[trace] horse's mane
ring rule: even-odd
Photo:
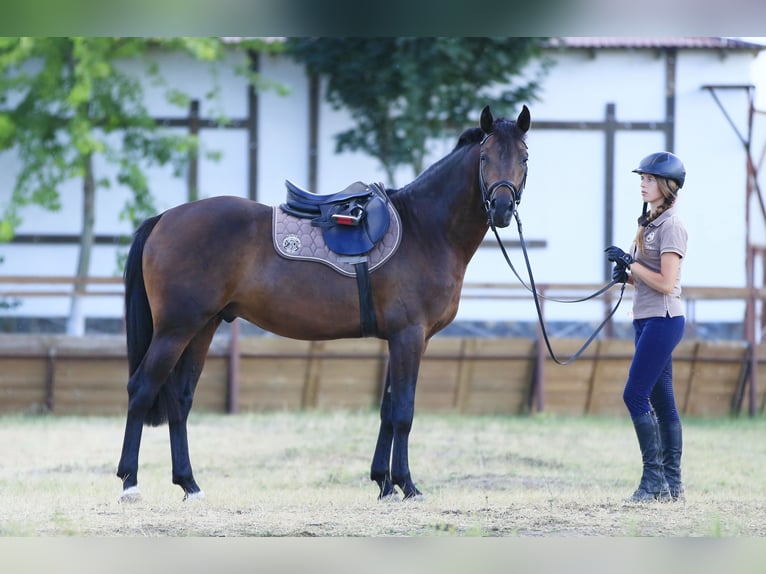
[[[485,135],[483,131],[480,127],[468,128],[460,135],[456,144],[449,154],[443,157],[427,168],[411,182],[398,189],[387,188],[386,191],[390,196],[409,189],[416,183],[422,183],[425,179],[433,176],[439,169],[442,165],[451,160],[456,153],[462,153],[471,146],[480,143]]]
[[[465,146],[481,142],[485,134],[482,129],[477,127],[467,129],[461,134],[453,151]]]
[[[472,127],[463,131],[459,137],[455,146],[449,154],[430,166],[413,181],[398,189],[388,189],[386,190],[390,195],[408,188],[415,182],[420,181],[438,171],[439,166],[452,158],[454,154],[482,142],[486,134],[480,127]],[[495,122],[496,126],[500,122],[515,123],[503,118],[498,118]],[[519,131],[519,137],[524,138],[524,134]]]

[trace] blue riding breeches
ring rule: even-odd
[[[672,381],[672,352],[682,339],[686,320],[682,315],[671,318],[666,316],[634,320],[635,350],[623,395],[623,399],[633,419],[654,409],[659,421],[664,423],[679,420],[675,402]]]

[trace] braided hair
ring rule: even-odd
[[[658,187],[664,198],[664,202],[651,212],[647,213],[647,203],[644,204],[644,211],[638,219],[639,225],[635,240],[635,244],[637,249],[637,253],[644,254],[644,243],[645,227],[658,218],[663,213],[674,205],[679,188],[678,183],[674,180],[655,175]]]

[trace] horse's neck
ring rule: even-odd
[[[478,162],[478,149],[473,149],[449,161],[439,162],[401,191],[407,191],[408,205],[407,210],[415,220],[415,227],[443,237],[453,250],[459,251],[466,264],[479,246],[488,229],[486,214],[482,207],[479,185]]]

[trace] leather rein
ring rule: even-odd
[[[552,348],[542,314],[540,299],[563,303],[573,303],[584,302],[599,296],[606,292],[619,282],[612,280],[604,286],[586,297],[574,299],[560,299],[547,297],[538,292],[535,283],[524,237],[520,217],[516,208],[520,204],[521,193],[525,187],[527,176],[526,169],[520,188],[516,187],[514,183],[508,180],[499,180],[487,187],[483,172],[483,158],[479,168],[479,177],[482,194],[482,205],[488,216],[488,223],[492,230],[506,262],[516,277],[525,288],[532,293],[541,330],[550,358],[559,365],[567,365],[578,359],[616,312],[623,299],[624,292],[626,283],[622,283],[618,300],[608,315],[577,351],[572,356],[565,360],[558,359]],[[512,263],[490,214],[491,201],[495,191],[503,186],[510,190],[513,198],[512,206],[514,218],[516,219],[519,237],[530,283],[529,287],[518,273]],[[491,134],[488,134],[481,143],[482,145]]]

